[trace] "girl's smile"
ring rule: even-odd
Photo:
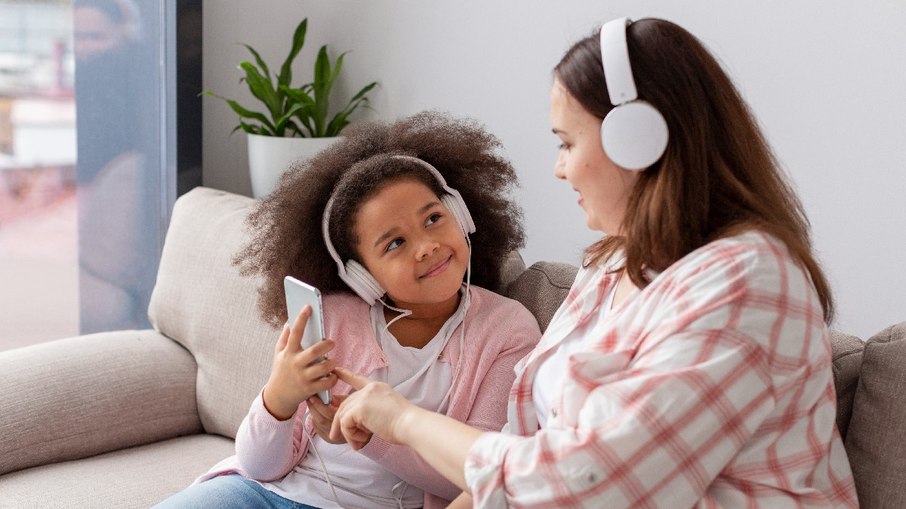
[[[449,267],[452,260],[452,255],[447,257],[431,267],[430,266],[429,270],[424,274],[418,277],[420,278],[429,278],[434,277],[442,273]]]

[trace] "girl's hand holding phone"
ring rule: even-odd
[[[271,374],[263,392],[264,404],[269,413],[279,420],[286,420],[294,415],[299,404],[319,392],[331,389],[337,383],[337,378],[333,371],[336,366],[336,362],[328,358],[318,363],[314,362],[334,348],[334,342],[330,340],[320,341],[305,350],[301,345],[302,335],[312,312],[311,306],[305,305],[291,326],[285,325],[276,345]]]
[[[314,428],[320,438],[326,442],[334,444],[341,444],[346,443],[345,437],[341,435],[336,439],[330,438],[330,430],[338,408],[346,398],[346,395],[340,394],[333,394],[330,404],[325,405],[318,396],[314,396],[308,399],[308,406]]]

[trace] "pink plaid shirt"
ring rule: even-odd
[[[571,290],[537,347],[516,366],[517,378],[510,396],[508,424],[503,433],[485,433],[471,448],[464,471],[477,507],[586,508],[793,507],[858,507],[853,478],[835,422],[836,403],[831,368],[831,350],[821,308],[809,278],[779,241],[762,233],[750,232],[710,243],[683,258],[656,277],[651,284],[606,314],[599,307],[617,278],[609,272],[622,261],[580,270]],[[562,383],[560,396],[551,401],[551,416],[545,428],[539,429],[531,392],[538,368],[564,338],[576,335],[593,338],[589,350],[571,357]]]

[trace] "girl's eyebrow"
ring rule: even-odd
[[[398,229],[399,228],[394,227],[380,235],[373,245],[373,247],[377,247],[381,244],[386,240],[392,237]],[[429,202],[416,211],[416,215],[421,215],[428,211],[436,206],[440,205],[440,202],[436,200]]]

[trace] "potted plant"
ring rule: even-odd
[[[303,47],[307,28],[307,17],[299,23],[293,35],[291,48],[278,73],[272,76],[270,69],[255,49],[247,44],[243,44],[254,57],[254,63],[245,60],[237,66],[245,75],[239,80],[246,83],[252,95],[266,107],[263,113],[241,106],[237,101],[220,96],[207,89],[200,94],[223,99],[239,117],[238,124],[231,133],[241,129],[247,133],[250,172],[253,195],[258,198],[270,193],[283,172],[293,160],[309,157],[333,143],[349,123],[349,116],[360,107],[368,107],[368,94],[378,83],[368,83],[340,109],[330,116],[329,97],[332,88],[342,68],[345,52],[332,64],[325,44],[320,48],[315,61],[312,81],[297,87],[292,85],[292,64]]]

